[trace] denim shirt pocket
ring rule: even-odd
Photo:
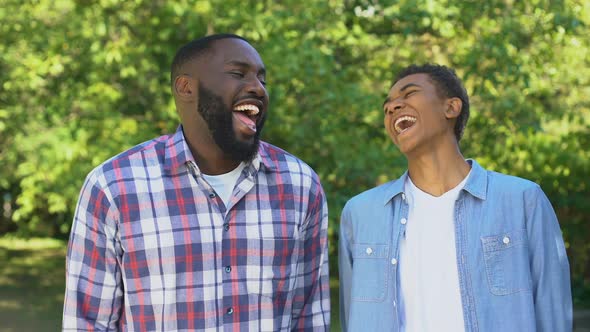
[[[364,243],[365,244],[354,244],[352,249],[353,263],[353,268],[351,296],[353,301],[372,302],[381,302],[385,300],[387,292],[388,278],[389,271],[387,261],[389,253],[389,245]]]
[[[481,237],[484,258],[489,288],[491,293],[495,295],[507,295],[523,291],[528,291],[532,289],[532,282],[530,277],[527,238],[525,230],[514,230],[495,235]]]

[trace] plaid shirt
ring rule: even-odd
[[[227,208],[198,170],[180,127],[174,135],[163,136],[135,147],[105,162],[88,175],[81,191],[69,242],[67,258],[67,279],[63,323],[63,331],[81,330],[172,331],[246,331],[329,330],[330,308],[327,245],[327,204],[318,177],[309,166],[293,156],[265,142],[261,142],[257,157],[245,167],[238,180]]]

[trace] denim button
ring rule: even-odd
[[[509,244],[510,240],[509,237],[505,236],[503,239],[503,243],[505,244]]]
[[[407,219],[406,218],[402,218],[400,221],[402,225],[405,225],[407,223]]]
[[[391,260],[391,264],[394,265],[398,264],[397,263],[397,259],[396,258],[392,258]]]
[[[234,311],[233,308],[229,307],[231,308],[228,308],[226,312],[227,312],[228,315],[232,315]]]
[[[406,200],[406,196],[405,193],[402,193],[402,200],[406,201],[404,200]]]
[[[372,255],[373,251],[372,248],[368,247],[366,250],[366,252],[368,255]]]
[[[231,266],[227,266],[226,265],[225,270],[226,273],[230,273],[231,271]]]

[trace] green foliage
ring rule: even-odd
[[[258,48],[269,70],[268,78],[272,109],[263,138],[303,158],[319,172],[330,201],[331,254],[335,257],[339,213],[345,201],[356,193],[402,174],[406,162],[383,132],[381,104],[395,72],[410,63],[436,62],[453,66],[464,80],[472,99],[472,115],[462,142],[465,156],[477,158],[485,167],[528,178],[541,184],[556,209],[568,247],[575,285],[590,285],[590,215],[588,174],[590,170],[590,3],[581,0],[487,1],[372,0],[318,1],[145,1],[100,0],[23,1],[9,0],[0,9],[0,165],[1,232],[16,230],[23,234],[61,236],[67,235],[79,190],[86,174],[101,162],[127,148],[176,128],[178,120],[169,91],[169,66],[176,49],[188,40],[215,32],[234,32],[247,37]]]

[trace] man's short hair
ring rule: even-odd
[[[414,64],[402,69],[395,78],[392,86],[397,82],[405,77],[415,74],[427,74],[433,82],[440,97],[452,98],[455,97],[461,99],[462,103],[461,113],[457,118],[454,130],[454,132],[458,143],[462,136],[469,117],[469,98],[465,88],[453,69],[447,67],[442,65],[432,64],[416,65]]]
[[[249,43],[249,41],[243,37],[233,34],[216,34],[192,40],[178,49],[171,64],[171,84],[173,85],[176,77],[181,74],[182,67],[187,63],[209,51],[214,41],[218,40],[231,38],[244,40]]]

